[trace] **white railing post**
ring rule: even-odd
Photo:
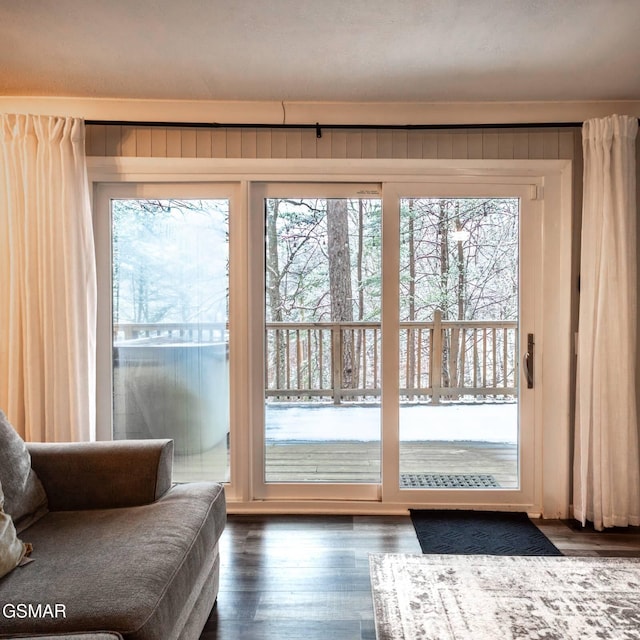
[[[442,324],[442,311],[438,309],[434,311],[433,331],[433,335],[431,347],[431,372],[432,404],[439,404],[441,395],[442,385],[442,365],[443,347]]]
[[[340,323],[335,323],[331,325],[332,347],[332,352],[331,356],[332,366],[332,381],[333,401],[336,405],[341,403],[342,373],[342,333]]]

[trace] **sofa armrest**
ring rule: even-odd
[[[94,509],[128,507],[151,503],[161,497],[172,486],[173,440],[159,439],[155,440],[138,440],[80,443],[28,443],[33,468],[43,484],[51,511]]]

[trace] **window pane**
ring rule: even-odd
[[[380,199],[270,198],[265,201],[266,257],[266,279],[265,313],[266,321],[265,458],[265,482],[374,483],[380,482],[381,246],[380,240],[381,204]]]
[[[229,422],[228,327],[228,200],[176,200],[122,199],[112,201],[113,313],[113,426],[115,439],[172,438],[175,443],[174,476],[176,480],[213,479],[227,482],[229,478],[228,445]]]
[[[400,202],[400,487],[446,489],[518,488],[518,405],[517,360],[519,301],[518,289],[519,267],[519,200],[515,198],[403,198]]]

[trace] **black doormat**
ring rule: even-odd
[[[531,522],[526,513],[443,510],[420,510],[410,509],[411,518],[423,553],[428,554],[495,555],[534,556],[559,556],[563,555],[543,533]]]
[[[401,474],[400,479],[400,488],[496,488],[500,486],[492,475],[484,474]]]

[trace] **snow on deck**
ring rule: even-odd
[[[406,405],[400,407],[400,441],[457,441],[503,443],[517,443],[518,428],[517,403],[485,403],[480,404]],[[345,405],[281,404],[269,403],[266,408],[265,423],[267,442],[376,441],[380,439],[380,406]]]

